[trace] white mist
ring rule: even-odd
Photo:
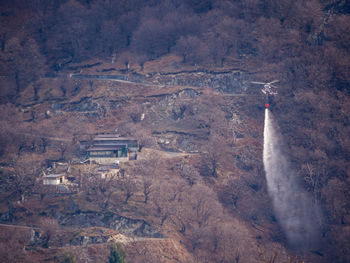
[[[265,114],[264,139],[263,160],[267,183],[268,192],[272,200],[275,215],[280,225],[286,236],[289,245],[298,249],[309,249],[315,246],[315,240],[318,230],[318,226],[320,214],[318,208],[313,205],[311,199],[298,185],[296,178],[295,173],[290,166],[286,156],[283,152],[283,147],[282,136],[280,135],[271,113],[267,108]]]

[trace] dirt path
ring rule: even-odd
[[[113,241],[119,243],[125,244],[129,243],[138,242],[157,241],[163,241],[169,239],[167,238],[160,238],[142,237],[128,237],[121,234],[120,234],[110,237],[108,241]]]
[[[14,133],[16,134],[23,135],[31,137],[35,137],[42,138],[54,141],[61,141],[68,142],[72,142],[72,138],[68,139],[66,138],[54,137],[46,136],[38,134],[29,133],[19,132]]]
[[[107,242],[112,241],[125,244],[128,243],[138,242],[155,241],[167,240],[169,238],[164,238],[144,237],[129,237],[121,234],[111,235],[110,237],[107,241]],[[31,226],[22,225],[10,224],[6,224],[0,223],[0,227],[8,227],[26,229],[31,230],[36,229],[34,230],[39,230],[42,228]],[[76,245],[79,246],[81,245]]]
[[[8,224],[4,224],[0,223],[0,227],[12,227],[16,228],[31,229],[29,230],[35,229],[39,229],[41,228],[30,226],[22,225]]]
[[[147,83],[143,81],[136,81],[121,79],[122,76],[117,75],[114,77],[112,76],[108,77],[108,75],[81,75],[69,74],[68,77],[72,79],[96,80],[105,81],[112,81],[117,82],[130,84],[142,86],[159,87],[163,88],[164,87],[169,86],[167,85],[161,85],[154,83],[149,82]]]
[[[143,147],[141,152],[138,156],[138,160],[147,160],[152,158],[152,156],[158,156],[164,159],[174,158],[187,156],[192,155],[191,153],[177,152],[170,152],[159,150],[148,148]]]

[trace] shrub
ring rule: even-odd
[[[125,258],[125,253],[122,248],[119,244],[115,244],[117,245],[113,245],[110,249],[110,255],[108,261],[108,263],[126,263]]]
[[[75,259],[74,255],[73,255],[69,253],[64,253],[64,254],[57,256],[55,256],[55,262],[62,263],[76,263],[76,259]]]

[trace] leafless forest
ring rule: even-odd
[[[350,2],[345,0],[251,0],[247,1],[227,0],[1,0],[0,9],[0,262],[108,262],[111,244],[120,244],[129,262],[350,262],[350,257],[350,43]],[[270,81],[277,78],[278,95],[269,103],[286,143],[286,153],[298,175],[298,181],[322,210],[321,232],[314,250],[295,250],[290,248],[275,216],[267,192],[262,160],[264,109],[265,98],[253,81]],[[121,164],[122,176],[103,179],[95,177],[96,165],[84,163],[84,144],[90,145],[95,134],[113,132],[136,138],[142,147],[138,160]],[[74,186],[66,192],[42,185],[42,175],[52,171],[67,173]]]

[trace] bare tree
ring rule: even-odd
[[[39,183],[34,186],[34,192],[40,195],[40,200],[43,201],[46,196],[51,193],[55,193],[57,189],[57,186],[53,185],[44,185],[41,183]]]
[[[120,61],[124,66],[125,64],[125,69],[127,72],[130,68],[130,63],[134,60],[135,56],[135,54],[131,52],[126,51],[122,53],[118,56],[118,61]]]
[[[309,191],[312,192],[313,196],[313,201],[316,203],[320,201],[322,189],[327,179],[327,174],[328,176],[327,170],[324,166],[318,169],[313,165],[311,163],[307,163],[307,164],[302,166],[301,171],[303,178],[307,185]]]
[[[157,156],[151,156],[153,157],[149,160],[145,161],[139,161],[136,165],[133,170],[133,174],[141,179],[142,189],[144,196],[144,203],[147,204],[149,199],[150,195],[154,189],[154,182],[159,174],[160,171],[159,166],[160,162]]]
[[[14,195],[18,197],[21,202],[25,201],[26,196],[31,193],[38,182],[38,176],[42,168],[42,164],[37,160],[35,160],[33,156],[28,154],[29,155],[22,155],[21,157],[17,157],[14,162],[13,171],[9,175],[7,179],[7,183],[9,184],[9,187]]]
[[[110,177],[105,179],[99,178],[97,181],[97,185],[98,195],[97,197],[102,206],[102,207],[104,210],[108,208],[112,195],[114,194],[117,189],[118,186],[117,181],[118,179],[115,177]]]
[[[21,262],[28,263],[33,261],[28,258],[25,249],[28,243],[30,236],[30,231],[27,230],[29,229],[6,227],[1,227],[0,236],[0,251],[1,257],[3,262]]]
[[[183,195],[189,187],[185,180],[179,177],[174,177],[172,178],[155,180],[154,191],[150,194],[150,202],[156,206],[156,212],[161,220],[160,225],[164,224],[166,220],[170,219],[171,222],[178,228],[180,232],[185,232],[185,225],[182,219],[182,214],[178,211],[180,208],[179,203],[183,202]],[[176,210],[180,213],[176,213]]]
[[[260,260],[264,263],[275,263],[279,254],[279,252],[276,248],[270,255],[267,255],[267,252],[264,250],[260,248],[258,248],[258,252]]]
[[[4,52],[6,48],[7,40],[7,32],[3,32],[5,33],[0,34],[0,43],[1,51]]]
[[[57,232],[60,228],[60,226],[57,221],[57,220],[53,218],[43,217],[45,218],[40,218],[39,222],[40,226],[40,232],[42,233],[41,238],[42,244],[41,244],[44,248],[48,248],[50,245],[50,240],[52,243],[52,239],[54,239],[57,234]]]
[[[198,170],[195,167],[184,162],[177,164],[175,168],[178,170],[178,174],[186,180],[190,186],[192,186],[201,180]]]
[[[194,56],[195,52],[199,45],[200,45],[201,41],[197,36],[191,36],[192,35],[185,37],[186,36],[181,36],[177,42],[175,47],[173,48],[175,52],[182,56],[183,60],[183,63],[187,63],[191,57],[192,56]]]
[[[176,29],[174,25],[168,21],[161,21],[155,17],[150,18],[146,18],[142,20],[138,29],[134,32],[133,36],[132,45],[137,52],[143,55],[147,55],[151,58],[155,58],[161,55],[163,55],[169,52],[171,47],[175,45],[177,37]]]
[[[96,174],[93,167],[88,168],[84,174],[80,175],[83,177],[83,188],[91,200],[95,200],[103,210],[106,210],[109,206],[113,195],[117,190],[119,186],[119,178],[117,178],[117,175],[109,176],[105,178],[101,178],[100,175]]]
[[[153,189],[153,179],[150,177],[146,175],[143,175],[142,178],[143,186],[144,202],[146,205],[148,202],[149,196]]]
[[[168,180],[160,181],[158,187],[152,195],[151,201],[156,204],[161,220],[162,225],[165,221],[169,225],[173,227],[188,240],[188,246],[193,251],[200,247],[206,247],[210,246],[214,247],[215,227],[222,218],[222,208],[214,192],[209,188],[201,184],[189,185],[185,178],[178,176],[176,176]]]
[[[204,154],[202,159],[203,163],[202,173],[203,175],[207,175],[213,177],[217,177],[218,175],[217,171],[219,163],[222,158],[227,147],[227,144],[224,137],[220,136],[216,134],[213,134],[210,138],[210,139],[209,143],[205,145],[205,149],[203,149],[207,152]]]
[[[222,219],[222,209],[220,204],[217,199],[216,194],[209,188],[203,185],[195,185],[185,192],[184,191],[182,198],[173,203],[171,217],[175,223],[176,222],[180,223],[181,229],[180,233],[184,234],[187,239],[188,239],[190,248],[193,251],[200,247],[215,247],[215,227]]]
[[[57,147],[58,150],[60,154],[60,160],[64,160],[65,154],[68,147],[69,146],[65,143],[61,142]]]
[[[220,199],[224,204],[232,206],[235,210],[237,207],[238,200],[241,198],[241,192],[247,190],[245,185],[242,185],[242,180],[230,178],[225,184],[225,186],[224,190],[220,193],[221,195]]]
[[[119,180],[118,179],[118,184],[124,192],[125,196],[124,205],[128,204],[129,199],[134,195],[137,189],[135,182],[130,176],[125,176],[125,177]]]

